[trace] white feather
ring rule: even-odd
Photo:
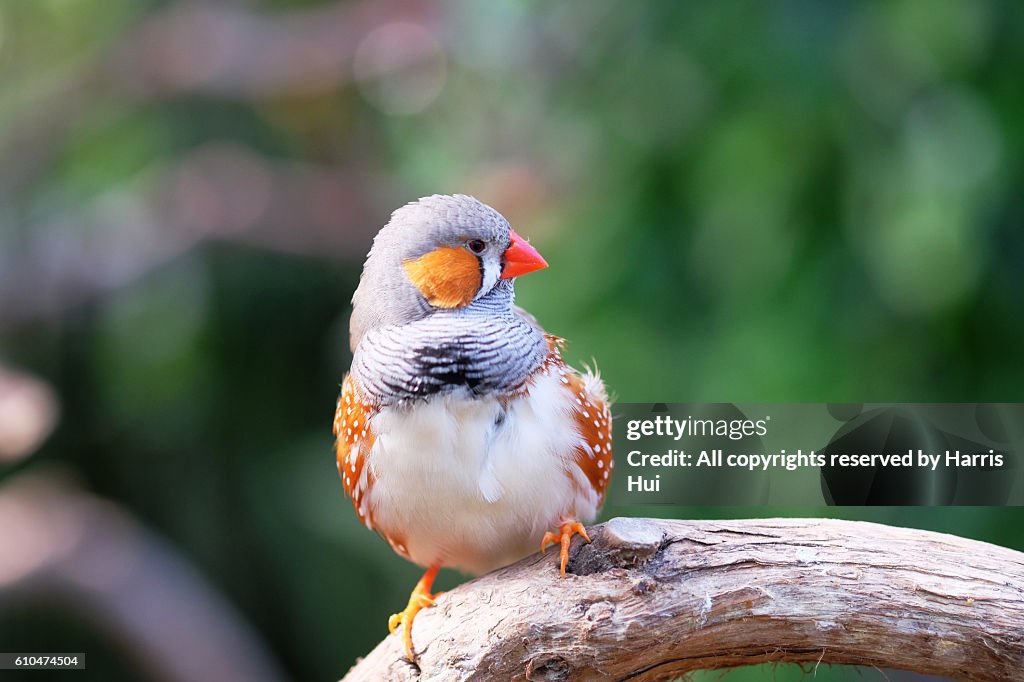
[[[509,563],[537,550],[543,533],[556,528],[566,517],[588,522],[596,515],[598,499],[581,470],[573,464],[574,450],[581,440],[571,415],[574,396],[561,385],[557,372],[540,376],[525,397],[511,401],[501,424],[496,424],[504,409],[497,398],[472,396],[466,391],[406,406],[386,408],[373,418],[372,427],[378,438],[367,459],[375,480],[368,497],[376,527],[402,540],[412,561],[425,566],[439,564],[478,574]]]
[[[500,263],[494,258],[488,257],[484,257],[483,262],[483,270],[480,288],[474,298],[474,300],[479,299],[491,291],[500,278],[501,270]]]

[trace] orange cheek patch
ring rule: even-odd
[[[408,277],[432,306],[444,308],[458,308],[469,304],[480,289],[482,282],[479,259],[462,247],[441,247],[414,260],[408,260],[403,265]]]

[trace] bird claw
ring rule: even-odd
[[[389,632],[394,634],[399,626],[403,626],[402,638],[407,659],[411,662],[416,662],[412,639],[412,624],[419,611],[436,605],[436,599],[444,593],[431,594],[430,589],[438,568],[433,568],[427,572],[416,586],[410,596],[407,606],[403,611],[390,616],[388,623]]]
[[[405,610],[390,616],[388,625],[389,631],[393,634],[399,625],[403,625],[407,622],[411,622],[417,612],[423,608],[432,607],[436,605],[435,599],[438,595],[429,596],[424,594],[413,593]]]
[[[575,521],[571,521],[562,524],[557,533],[546,532],[541,541],[541,553],[544,554],[548,544],[560,544],[560,565],[561,575],[565,577],[565,570],[568,560],[568,553],[573,535],[577,534],[583,537],[587,543],[591,542],[585,528],[581,523]]]

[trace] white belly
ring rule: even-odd
[[[368,496],[376,528],[401,540],[411,561],[424,566],[439,564],[478,574],[507,564],[537,550],[544,531],[552,530],[566,517],[588,522],[596,516],[598,498],[574,462],[574,450],[580,439],[570,415],[572,395],[560,385],[557,373],[541,375],[524,397],[513,400],[505,410],[496,398],[481,398],[462,393],[432,399],[409,407],[385,408],[373,418],[372,426],[376,439],[367,461],[375,481]]]

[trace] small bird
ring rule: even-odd
[[[531,315],[514,305],[514,279],[549,265],[494,209],[467,195],[433,195],[398,208],[375,238],[354,295],[350,329],[352,367],[343,382],[334,417],[337,469],[361,522],[384,537],[396,553],[427,569],[402,611],[389,619],[391,633],[401,626],[406,657],[413,662],[412,624],[419,610],[435,605],[432,584],[441,566],[477,575],[508,564],[550,544],[560,544],[560,569],[564,577],[571,540],[576,533],[589,542],[583,523],[592,521],[601,507],[613,465],[609,400],[597,372],[580,373],[566,364],[560,354],[565,341],[544,331]]]

